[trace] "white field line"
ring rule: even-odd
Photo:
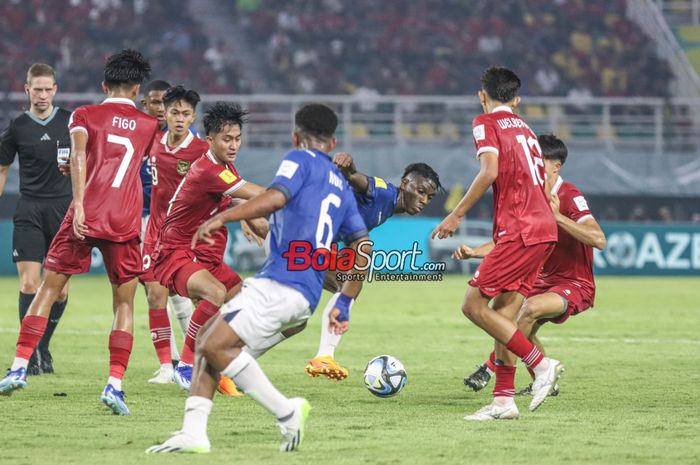
[[[651,338],[647,339],[627,338],[616,338],[589,336],[543,336],[539,338],[545,342],[551,341],[556,342],[589,343],[629,344],[634,345],[663,344],[674,345],[700,345],[700,339],[667,339]],[[76,330],[59,328],[56,334],[91,336],[108,336],[109,328],[100,331],[94,330]],[[18,334],[19,328],[0,327],[0,333]],[[464,339],[485,340],[489,338],[485,336],[479,336],[475,337],[468,337]]]

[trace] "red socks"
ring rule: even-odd
[[[516,366],[495,365],[495,369],[496,379],[493,394],[494,397],[514,397],[515,393],[515,385],[514,383],[516,370]]]
[[[496,366],[495,362],[496,358],[495,355],[495,351],[492,351],[489,356],[488,360],[485,363],[485,364],[489,370],[493,373],[497,372],[496,371]]]
[[[114,377],[119,379],[123,378],[124,373],[127,368],[133,344],[133,335],[127,332],[118,330],[112,330],[109,339],[110,367],[109,376]]]
[[[29,360],[33,352],[46,329],[48,322],[48,318],[35,315],[26,315],[22,321],[19,335],[16,346],[16,357]]]
[[[528,368],[533,368],[539,364],[544,357],[534,344],[519,330],[516,330],[506,346],[508,350],[509,350],[521,358]]]
[[[194,361],[195,341],[200,328],[212,317],[218,312],[219,306],[213,304],[205,300],[201,300],[195,309],[191,317],[184,343],[184,346],[181,355],[181,362],[189,365],[193,365]]]
[[[172,358],[170,346],[171,328],[168,314],[166,309],[149,309],[149,325],[153,344],[155,348],[160,364],[167,364],[171,363]]]

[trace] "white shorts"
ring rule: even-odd
[[[226,305],[221,309],[224,319],[248,346],[253,349],[266,349],[266,341],[274,335],[289,328],[295,327],[305,322],[312,315],[308,300],[298,291],[289,286],[267,278],[248,278],[243,283],[242,290]]]

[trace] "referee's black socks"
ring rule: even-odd
[[[36,294],[25,294],[20,291],[19,296],[19,316],[20,324],[27,312],[30,305],[34,298]]]
[[[38,344],[37,348],[44,359],[47,354],[50,356],[48,349],[49,349],[49,344],[55,330],[65,310],[68,300],[67,298],[64,302],[57,301],[52,305],[47,325],[46,330]]]

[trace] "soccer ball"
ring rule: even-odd
[[[407,375],[404,366],[399,360],[392,356],[388,355],[380,355],[369,361],[365,369],[363,378],[365,385],[370,392],[376,396],[381,397],[390,397],[399,393],[405,387],[407,380]]]

